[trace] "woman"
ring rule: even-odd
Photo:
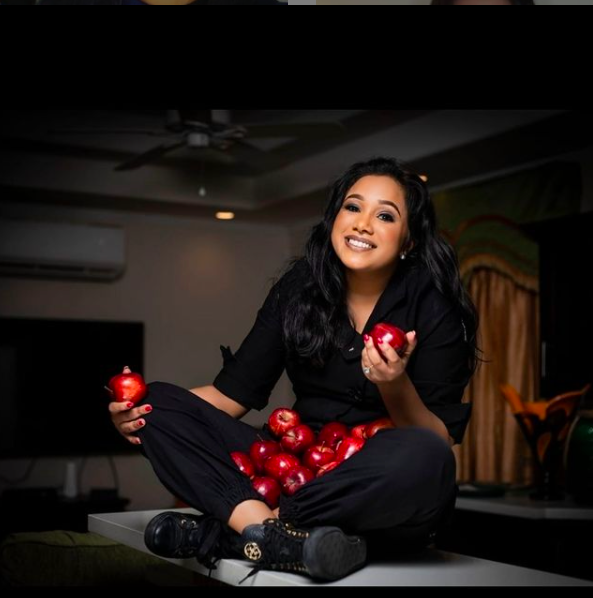
[[[477,314],[460,281],[455,252],[438,234],[433,206],[425,182],[395,159],[376,158],[352,165],[333,185],[323,220],[312,229],[303,258],[294,259],[267,296],[252,329],[235,355],[222,345],[224,365],[212,385],[188,390],[164,382],[152,382],[141,406],[111,402],[112,420],[124,438],[141,445],[162,482],[172,493],[206,515],[192,518],[172,512],[160,514],[146,528],[145,541],[152,551],[165,556],[195,556],[206,565],[216,558],[241,554],[257,563],[256,567],[300,571],[322,580],[339,579],[364,565],[367,548],[382,554],[385,545],[403,550],[425,546],[455,502],[455,461],[450,445],[461,441],[469,416],[469,405],[461,403],[462,393],[476,367]],[[335,469],[301,487],[293,496],[281,496],[279,509],[271,511],[228,455],[233,451],[247,451],[257,437],[270,438],[267,429],[260,431],[238,421],[250,408],[262,409],[285,368],[298,398],[293,407],[314,430],[333,420],[352,426],[388,416],[397,427],[383,430],[367,441],[363,449]],[[376,349],[367,334],[379,322],[389,322],[407,331],[408,349],[400,356],[389,345]]]
[[[534,5],[533,0],[432,0],[432,5]]]

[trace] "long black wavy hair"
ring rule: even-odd
[[[294,257],[289,261],[287,272],[300,269],[302,274],[291,288],[283,316],[283,337],[288,356],[302,363],[307,362],[314,367],[322,368],[333,351],[342,347],[351,331],[344,324],[349,323],[346,303],[347,285],[344,266],[334,250],[331,240],[333,224],[349,189],[361,178],[368,175],[387,175],[403,187],[408,214],[409,241],[413,241],[413,248],[407,253],[406,260],[399,263],[397,268],[423,268],[429,272],[437,289],[457,306],[465,329],[465,336],[468,349],[468,367],[473,375],[479,358],[476,337],[478,326],[478,314],[461,281],[456,253],[450,244],[438,234],[435,210],[426,185],[419,176],[397,159],[385,157],[375,157],[351,165],[332,185],[323,220],[313,227],[306,244],[304,257]]]

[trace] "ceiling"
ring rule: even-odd
[[[316,219],[322,214],[329,184],[348,164],[371,155],[387,154],[406,160],[419,171],[428,175],[431,188],[440,188],[463,181],[593,146],[593,115],[587,112],[548,110],[240,110],[213,111],[214,120],[247,126],[247,138],[223,151],[182,146],[136,169],[117,171],[115,167],[164,142],[170,142],[174,134],[166,128],[167,110],[63,110],[0,111],[0,201],[46,203],[207,217],[219,210],[233,210],[237,221],[268,223],[288,226]],[[286,137],[253,137],[249,125],[279,125],[298,124]],[[317,132],[308,124],[335,123]],[[72,133],[71,129],[86,129],[86,133]],[[154,136],[155,131],[165,132],[167,136]]]

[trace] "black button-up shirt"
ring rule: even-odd
[[[299,281],[295,273],[304,269],[297,266],[294,271],[284,276],[273,286],[258,313],[254,325],[235,354],[227,347],[221,346],[224,364],[213,384],[219,391],[247,408],[263,409],[268,403],[271,392],[285,369],[297,398],[293,408],[299,412],[303,421],[317,430],[328,421],[341,421],[350,426],[361,424],[388,415],[377,386],[366,378],[362,370],[361,355],[364,344],[362,336],[350,325],[346,333],[347,342],[331,358],[321,370],[287,359],[282,337],[282,313],[290,288]],[[391,279],[378,301],[362,333],[367,334],[378,322],[388,322],[406,331],[416,330],[418,343],[408,363],[406,371],[426,407],[443,421],[452,437],[457,443],[461,442],[471,411],[471,404],[461,402],[464,389],[471,376],[468,365],[468,351],[463,323],[454,305],[437,291],[427,271],[407,268],[402,264]]]

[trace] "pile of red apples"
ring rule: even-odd
[[[277,440],[257,440],[250,447],[249,454],[242,452],[232,452],[231,456],[240,471],[251,479],[254,489],[260,494],[271,509],[275,509],[278,505],[281,494],[291,496],[298,490],[316,477],[325,475],[362,449],[367,439],[372,437],[381,429],[395,427],[389,418],[382,418],[367,424],[359,425],[351,429],[339,422],[330,422],[323,426],[317,435],[309,425],[301,423],[301,418],[296,411],[286,408],[278,408],[268,418],[268,427]]]

